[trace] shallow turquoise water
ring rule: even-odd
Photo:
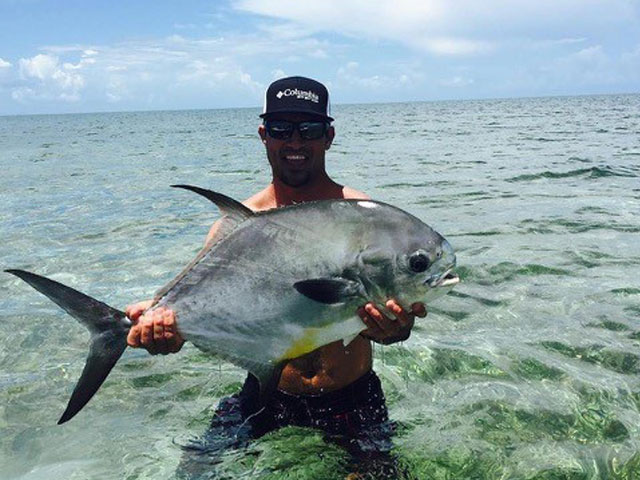
[[[640,95],[342,106],[335,107],[337,138],[328,155],[328,169],[336,179],[416,214],[446,236],[456,248],[463,284],[447,297],[434,303],[427,318],[418,322],[410,339],[399,346],[376,347],[375,367],[383,381],[391,415],[399,424],[396,451],[410,478],[635,478],[640,470],[640,241]],[[1,266],[33,270],[79,288],[117,307],[148,297],[186,264],[200,247],[217,212],[196,196],[167,187],[173,183],[192,183],[243,199],[270,181],[261,144],[256,136],[258,110],[231,110],[18,117],[0,117]],[[96,397],[71,423],[55,425],[85,361],[87,333],[54,305],[9,275],[1,274],[0,287],[0,477],[9,479],[172,478],[180,457],[180,445],[203,432],[219,398],[236,390],[245,375],[240,369],[186,346],[177,356],[151,357],[140,351],[128,350]],[[255,443],[249,450],[228,452],[219,468],[220,478],[345,478],[345,453],[310,430],[286,428]]]

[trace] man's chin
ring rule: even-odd
[[[311,175],[307,172],[292,172],[280,175],[279,178],[285,185],[296,188],[301,187],[309,183],[311,179]]]

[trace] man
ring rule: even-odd
[[[284,425],[296,425],[320,428],[330,435],[341,436],[344,444],[354,453],[375,453],[388,449],[389,426],[386,407],[378,378],[372,371],[372,341],[387,345],[408,338],[416,316],[424,317],[427,313],[423,304],[415,303],[407,310],[393,299],[389,299],[385,306],[391,317],[382,312],[379,307],[369,302],[356,311],[368,328],[347,346],[340,341],[325,346],[287,363],[282,372],[277,391],[271,402],[259,411],[257,404],[257,381],[249,374],[241,393],[221,401],[204,447],[193,447],[209,452],[232,444],[238,445],[250,438],[255,438]],[[305,77],[288,77],[273,82],[267,90],[264,110],[258,132],[265,147],[273,178],[270,184],[243,203],[253,210],[260,211],[307,201],[330,199],[368,199],[367,195],[349,187],[340,185],[330,178],[325,169],[325,153],[331,146],[335,133],[330,115],[328,90],[321,83]],[[147,315],[143,314],[151,302],[143,302],[127,307],[126,313],[134,323],[129,333],[128,342],[129,346],[146,348],[151,354],[166,354],[179,351],[184,342],[179,333],[179,316],[167,309],[158,309]],[[207,243],[215,238],[218,225],[214,223],[207,238]]]

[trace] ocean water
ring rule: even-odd
[[[391,417],[398,423],[394,449],[407,479],[555,479],[640,478],[640,95],[604,96],[335,106],[337,138],[328,155],[328,168],[333,178],[414,213],[446,236],[456,249],[462,283],[449,295],[431,304],[427,318],[418,320],[409,341],[375,349],[375,368],[383,382]],[[243,200],[270,180],[262,145],[257,138],[258,109],[0,117],[1,267],[32,270],[76,287],[118,308],[149,297],[196,255],[217,212],[198,196],[168,187],[175,182],[207,187]],[[153,357],[129,348],[97,395],[77,417],[62,426],[56,425],[85,362],[88,335],[81,326],[45,298],[9,274],[0,274],[0,479],[171,479],[180,460],[181,446],[204,431],[219,399],[239,389],[245,374],[238,368],[188,346],[175,355]],[[347,454],[311,429],[285,428],[253,443],[247,450],[227,451],[217,469],[217,478],[345,478]]]

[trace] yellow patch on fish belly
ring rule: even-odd
[[[314,350],[320,346],[317,342],[320,329],[316,328],[306,328],[304,331],[302,336],[295,340],[294,340],[292,344],[282,356],[280,360],[291,359],[299,357]]]

